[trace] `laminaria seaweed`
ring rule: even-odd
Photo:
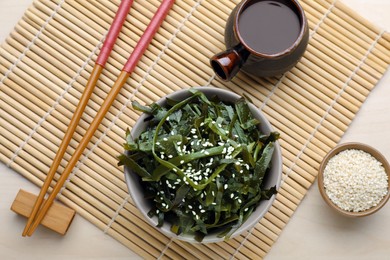
[[[152,209],[148,212],[149,217],[157,217],[159,227],[167,220],[171,225],[171,231],[177,234],[193,234],[196,240],[200,241],[211,232],[218,232],[220,237],[229,238],[231,234],[241,226],[252,213],[261,200],[268,199],[276,192],[276,186],[265,190],[263,183],[271,166],[271,160],[279,134],[275,131],[265,135],[259,129],[260,122],[253,117],[247,102],[244,98],[239,99],[233,104],[222,102],[216,97],[208,98],[198,90],[190,89],[191,96],[181,101],[167,99],[167,105],[163,107],[155,103],[145,107],[133,101],[134,108],[148,114],[148,127],[138,138],[133,139],[129,130],[126,134],[125,153],[119,156],[119,165],[125,165],[132,169],[133,173],[138,175],[146,198],[152,202]]]

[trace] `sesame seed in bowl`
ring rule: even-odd
[[[384,206],[390,197],[389,186],[389,181],[390,167],[385,157],[378,151],[371,147],[361,143],[346,143],[337,146],[328,153],[324,158],[319,168],[318,185],[321,194],[326,203],[332,208],[343,215],[353,217],[360,217],[370,215],[377,211]]]

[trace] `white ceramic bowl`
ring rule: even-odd
[[[137,174],[131,172],[131,168],[125,167],[125,176],[128,188],[133,200],[138,208],[145,217],[146,221],[163,233],[168,236],[176,238],[184,241],[196,243],[196,240],[191,235],[177,235],[170,231],[170,224],[166,223],[161,227],[156,227],[158,222],[156,217],[151,219],[147,214],[151,208],[150,202],[144,199],[144,194],[142,186],[139,183],[139,178]],[[275,186],[279,189],[282,173],[282,157],[279,143],[276,140],[275,145],[275,150],[271,161],[272,165],[270,172],[264,182],[265,188],[269,188]],[[260,202],[256,209],[247,220],[243,223],[241,227],[234,232],[231,236],[231,238],[238,235],[243,232],[251,229],[262,218],[272,205],[276,195],[274,195],[268,200],[264,200]],[[208,97],[217,95],[221,101],[229,102],[233,102],[241,97],[235,93],[225,90],[212,87],[196,87]],[[261,122],[260,127],[261,131],[266,134],[272,132],[272,126],[262,113],[251,102],[249,105],[253,116]],[[146,129],[147,123],[144,121],[148,114],[142,114],[134,126],[131,133],[133,138],[137,137]],[[167,97],[177,100],[182,100],[190,96],[189,90],[184,89],[168,95]],[[202,243],[219,242],[224,240],[224,238],[219,238],[217,233],[211,233],[204,237]],[[156,102],[164,107],[166,98],[165,97]]]

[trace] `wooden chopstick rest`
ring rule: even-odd
[[[62,235],[65,235],[71,224],[74,218],[76,211],[56,202],[54,202],[43,219],[41,223],[44,226]],[[22,189],[20,189],[16,197],[11,206],[11,210],[20,215],[28,218],[30,215],[37,197],[37,196]]]

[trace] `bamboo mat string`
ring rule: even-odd
[[[38,32],[34,37],[29,43],[24,50],[15,61],[15,62],[11,64],[7,71],[4,74],[0,82],[0,85],[4,84],[4,80],[8,78],[9,76],[21,61],[31,49],[31,48],[35,43],[36,40],[42,35],[46,28],[46,27],[58,12],[65,0],[62,0],[54,9],[50,16],[49,16],[43,24]],[[7,167],[10,167],[19,153],[28,142],[36,131],[39,126],[46,119],[42,118],[38,123],[32,130],[30,134],[26,139],[18,148],[12,156],[10,160],[7,164]],[[63,98],[63,95],[62,94],[59,98],[58,103],[60,100],[62,96]],[[54,108],[49,111],[54,111],[55,107]],[[65,94],[67,90],[66,90],[62,93]]]
[[[316,32],[317,34],[317,32],[320,27],[328,17],[332,12],[332,11],[335,7],[335,5],[338,0],[333,0],[332,4],[330,6],[320,20],[317,24],[313,29],[311,33],[310,32],[310,37],[311,39]]]
[[[110,229],[112,225],[115,221],[116,219],[119,215],[121,210],[124,209],[125,206],[128,202],[131,197],[130,195],[127,195],[123,201],[115,212],[114,215],[108,223],[104,230],[103,229],[103,233],[107,233],[109,229]]]
[[[25,57],[27,52],[30,51],[31,45],[32,47],[35,43],[35,42],[43,32],[45,29],[45,28],[58,12],[65,0],[61,0],[59,4],[55,7],[52,13],[43,24],[41,27],[41,28],[28,45],[27,45],[25,49],[20,55],[17,59],[9,68],[4,74],[0,82],[2,85],[4,81],[13,71],[15,67],[16,68],[19,62]]]
[[[358,65],[351,74],[349,78],[344,83],[336,97],[333,99],[328,108],[313,131],[312,133],[306,141],[302,148],[297,155],[292,164],[289,168],[286,174],[282,179],[281,184],[282,185],[289,176],[298,161],[304,153],[311,141],[319,130],[319,129],[323,124],[327,117],[331,112],[337,102],[342,95],[346,90],[346,89],[349,85],[350,82],[360,69],[362,65],[363,65],[370,54],[375,47],[378,42],[382,37],[386,30],[382,30],[377,36],[363,57]]]
[[[27,144],[32,137],[46,120],[56,108],[64,98],[65,96],[73,86],[73,83],[77,81],[77,79],[80,75],[85,69],[94,56],[96,56],[96,52],[99,50],[102,43],[103,37],[101,41],[99,43],[93,50],[78,70],[75,76],[73,77],[64,90],[58,97],[55,102],[52,106],[37,123],[32,130],[29,135],[22,143],[15,152],[7,165],[8,167],[12,164],[19,153]]]
[[[162,258],[165,254],[167,250],[171,245],[174,239],[172,237],[166,245],[161,252],[160,256],[157,258],[158,260],[162,259]]]

